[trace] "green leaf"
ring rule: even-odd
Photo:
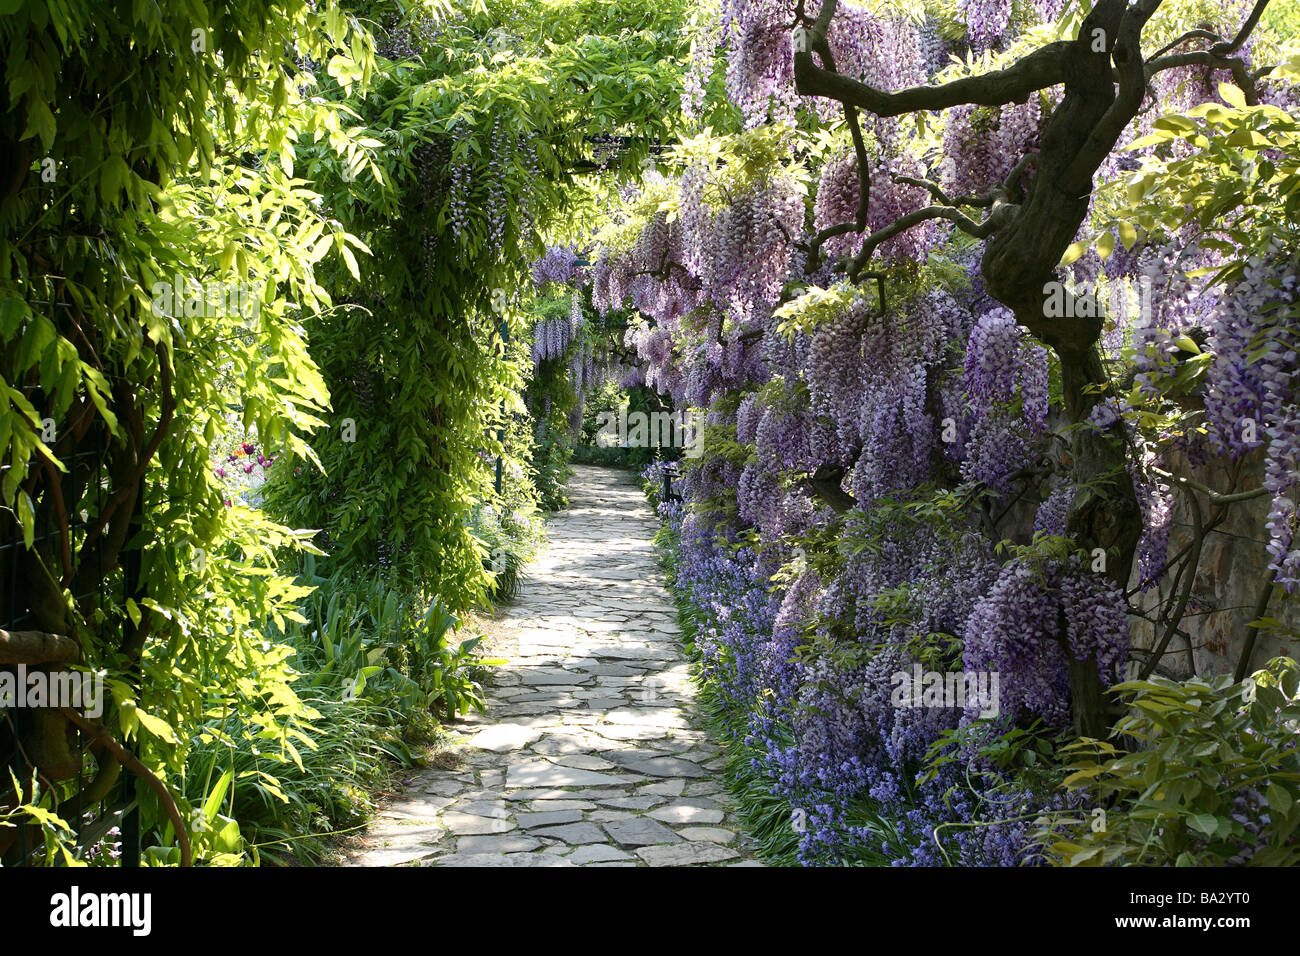
[[[1081,240],[1071,244],[1062,256],[1059,265],[1063,267],[1069,265],[1078,259],[1086,252],[1090,244],[1087,240]]]
[[[339,250],[341,255],[349,272],[356,280],[360,281],[360,275],[357,261],[354,254],[350,248],[344,244],[339,244]]]
[[[17,501],[17,509],[23,535],[24,545],[29,550],[33,547],[34,539],[35,509],[32,500],[25,490],[20,492]]]
[[[1137,231],[1131,222],[1124,221],[1117,222],[1117,229],[1120,240],[1123,244],[1125,250],[1131,250],[1137,241],[1138,237]]]
[[[239,854],[243,852],[244,846],[243,840],[238,822],[228,817],[222,816],[217,821],[220,825],[214,827],[210,835],[211,845],[216,852],[230,854]]]
[[[1269,785],[1266,792],[1266,799],[1270,810],[1275,809],[1284,815],[1288,813],[1292,805],[1292,798],[1289,792],[1278,784],[1274,782]]]
[[[1238,109],[1247,109],[1248,107],[1244,94],[1238,87],[1230,83],[1222,82],[1218,86],[1218,91],[1222,99],[1230,105]]]
[[[138,706],[134,700],[126,699],[119,701],[119,724],[125,737],[133,736],[139,724],[138,718],[139,714]]]
[[[166,721],[137,708],[136,716],[141,726],[151,734],[171,744],[176,745],[180,742],[170,724]]]
[[[0,302],[0,336],[7,340],[11,340],[16,337],[20,327],[30,313],[29,307],[23,299],[16,297],[9,297]]]
[[[48,105],[43,98],[37,95],[31,95],[25,98],[28,119],[27,126],[19,140],[24,140],[33,136],[39,136],[43,149],[48,151],[54,142],[57,127],[55,118]]]
[[[204,815],[209,823],[213,822],[216,818],[220,807],[224,799],[228,789],[234,778],[234,768],[232,767],[226,770],[218,780],[209,794],[204,804]]]

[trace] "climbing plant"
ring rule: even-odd
[[[22,773],[0,799],[2,861],[42,843],[49,861],[84,862],[76,815],[129,775],[156,863],[230,864],[256,857],[239,816],[283,850],[296,840],[267,808],[291,803],[294,826],[352,819],[354,782],[412,754],[393,732],[482,705],[471,641],[448,643],[464,612],[509,595],[540,534],[537,506],[562,507],[568,458],[611,410],[696,412],[704,437],[661,513],[702,679],[765,807],[788,806],[803,862],[996,863],[1148,860],[1139,839],[1173,860],[1291,860],[1294,826],[1258,814],[1261,794],[1290,792],[1261,765],[1285,755],[1251,689],[1258,634],[1287,634],[1300,575],[1297,523],[1297,77],[1294,9],[1266,0],[1035,0],[630,2],[205,0],[157,6],[0,1],[0,581],[0,665],[104,675],[111,701],[100,715],[44,705],[0,722],[0,752]],[[1166,673],[1177,641],[1195,661],[1194,618],[1236,609],[1194,606],[1210,536],[1232,526],[1258,538],[1262,565],[1230,676],[1179,683]],[[1194,788],[1154,837],[1141,784],[1155,759],[1101,740],[1128,731],[1246,793],[1210,799]],[[1210,702],[1196,734],[1234,733],[1263,756],[1244,778],[1194,756],[1161,721],[1121,715]],[[919,670],[1001,677],[956,705],[899,692]],[[1124,832],[1084,836],[1077,811],[1109,799]],[[365,751],[362,770],[316,779],[317,755]],[[1272,664],[1264,701],[1290,707],[1290,670]],[[1076,761],[1062,789],[1059,752]]]
[[[388,4],[357,8],[382,25],[380,68],[365,95],[351,100],[345,89],[322,89],[322,95],[346,100],[373,147],[354,176],[323,146],[305,161],[332,215],[363,240],[370,253],[323,278],[339,307],[308,325],[313,350],[336,402],[330,430],[316,450],[324,468],[295,469],[268,499],[291,523],[323,528],[326,548],[344,566],[381,564],[393,576],[442,596],[452,609],[467,607],[486,594],[489,557],[467,528],[470,504],[492,498],[502,416],[518,414],[526,367],[510,360],[503,343],[525,332],[518,291],[547,228],[563,219],[568,184],[612,159],[605,141],[618,137],[620,163],[634,163],[672,130],[673,116],[660,106],[680,89],[680,7],[671,4],[650,10],[633,3],[532,4],[484,3],[433,15],[420,6],[394,17]]]
[[[494,534],[518,551],[536,530],[527,493],[528,445],[519,438],[526,357],[514,293],[545,225],[564,211],[566,182],[610,165],[638,160],[675,122],[657,109],[680,83],[679,6],[644,10],[633,4],[280,4],[213,3],[134,11],[105,24],[92,4],[8,4],[0,39],[5,45],[0,302],[3,482],[3,575],[31,582],[23,592],[5,591],[5,662],[106,668],[115,700],[102,725],[71,729],[68,714],[44,708],[5,732],[48,783],[74,777],[88,760],[97,782],[78,798],[93,803],[115,783],[125,746],[138,750],[147,825],[159,824],[164,860],[219,851],[189,842],[188,805],[170,779],[183,771],[191,736],[253,735],[275,759],[296,761],[315,713],[294,696],[290,645],[265,641],[294,621],[315,577],[285,559],[291,551],[314,551],[337,574],[379,577],[456,612],[504,586],[491,555]],[[258,471],[256,495],[235,486],[234,470]],[[221,827],[221,854],[238,847],[238,830]],[[33,783],[7,805],[29,805]]]
[[[278,550],[311,547],[306,535],[226,502],[211,459],[235,419],[255,431],[268,451],[311,456],[306,438],[330,399],[303,337],[303,321],[330,303],[312,268],[356,240],[321,213],[319,195],[294,172],[294,139],[320,131],[342,149],[338,107],[305,97],[294,81],[293,47],[361,83],[372,68],[368,44],[355,21],[333,4],[230,2],[141,7],[108,19],[96,3],[8,3],[0,32],[6,59],[0,106],[0,434],[3,577],[24,587],[5,591],[3,661],[105,670],[113,696],[101,724],[71,728],[67,710],[37,709],[20,725],[6,726],[58,805],[60,786],[91,762],[94,782],[79,798],[85,806],[105,795],[126,762],[139,777],[146,826],[170,821],[177,858],[191,856],[185,819],[166,783],[183,765],[190,729],[213,713],[255,717],[267,749],[294,752],[293,723],[309,713],[287,688],[290,672],[280,649],[266,647],[259,632],[264,620],[291,617],[302,590],[276,571]],[[23,651],[32,634],[49,635],[44,652]],[[11,846],[17,831],[7,829],[0,845]]]
[[[1294,307],[1292,130],[1296,100],[1282,35],[1258,27],[1269,4],[1183,2],[1007,3],[764,3],[734,0],[696,17],[686,109],[699,125],[670,155],[670,169],[630,184],[597,240],[591,283],[597,308],[640,312],[628,335],[652,384],[705,417],[704,456],[685,470],[686,510],[668,507],[679,587],[698,624],[702,672],[800,824],[803,861],[1022,862],[1028,853],[1027,820],[1079,799],[1024,768],[1066,732],[1104,739],[1121,709],[1105,690],[1123,676],[1137,627],[1152,627],[1157,638],[1131,663],[1144,677],[1161,664],[1173,636],[1188,637],[1189,597],[1206,538],[1237,504],[1272,494],[1273,512],[1259,528],[1271,565],[1249,624],[1258,631],[1292,579],[1295,463],[1291,448]],[[913,669],[1002,677],[995,708],[897,694]],[[1193,514],[1190,543],[1170,548],[1175,494]],[[1264,488],[1241,487],[1245,455],[1267,454]],[[1217,486],[1173,471],[1218,457]],[[1253,640],[1245,641],[1235,679],[1247,677]]]

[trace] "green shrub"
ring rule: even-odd
[[[1300,663],[1279,656],[1246,682],[1233,683],[1229,677],[1175,681],[1159,677],[1120,684],[1114,688],[1133,709],[1116,725],[1115,736],[1127,735],[1140,749],[1127,753],[1111,742],[1083,738],[1063,749],[1071,760],[1064,785],[1085,795],[1096,808],[1082,818],[1058,819],[1037,834],[1051,860],[1061,865],[1294,865],[1300,861],[1300,843],[1295,836],[1300,820],[1300,760],[1296,732],[1300,706],[1296,699]]]
[[[483,546],[485,553],[485,565],[493,576],[490,594],[494,601],[505,601],[514,597],[526,563],[535,556],[542,540],[542,527],[534,506],[503,512],[488,504],[474,509],[471,525],[474,536]]]
[[[459,622],[437,600],[392,588],[374,575],[354,579],[337,572],[329,578],[318,577],[314,557],[304,563],[302,581],[317,588],[301,609],[306,623],[287,622],[283,633],[268,626],[269,642],[286,648],[298,676],[291,686],[308,710],[304,717],[260,724],[218,714],[200,729],[191,746],[182,787],[185,814],[213,803],[214,788],[229,774],[211,814],[213,827],[237,825],[225,850],[253,862],[317,862],[326,850],[328,835],[361,827],[373,812],[372,791],[385,783],[391,771],[417,763],[411,746],[435,738],[439,721],[482,707],[481,668],[494,662],[475,656],[479,636],[453,643]],[[160,835],[163,848],[173,843],[170,833]]]
[[[540,507],[549,511],[562,510],[568,503],[566,487],[572,472],[569,463],[574,443],[571,416],[578,397],[570,380],[568,354],[557,359],[543,360],[533,368],[526,390],[526,402],[533,425],[532,444],[533,479]],[[539,321],[569,314],[569,296],[540,297],[532,308],[535,320]]]

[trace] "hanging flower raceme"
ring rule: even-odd
[[[1000,676],[1000,713],[1014,721],[1026,713],[1043,718],[1051,726],[1065,726],[1069,716],[1069,655],[1079,660],[1095,658],[1100,678],[1108,685],[1119,678],[1129,643],[1127,608],[1122,591],[1105,576],[1084,570],[1076,556],[1065,563],[1044,561],[1037,567],[1020,558],[1006,565],[991,590],[976,605],[966,625],[964,663],[967,670],[997,672]]]
[[[1221,309],[1215,311],[1207,346],[1215,356],[1206,380],[1205,409],[1212,447],[1235,458],[1257,447],[1266,446],[1264,486],[1274,496],[1268,518],[1270,565],[1289,592],[1300,592],[1300,548],[1295,539],[1300,468],[1300,319],[1300,262],[1293,249],[1286,249],[1275,239],[1269,247],[1249,260],[1241,280],[1235,284]]]
[[[963,105],[947,110],[943,145],[942,182],[951,197],[982,195],[1005,180],[1021,157],[1036,148],[1044,119],[1038,99],[1034,94],[1025,103],[994,107]]]
[[[544,361],[559,359],[563,356],[573,338],[574,332],[571,316],[542,318],[533,329],[532,357],[535,367]]]
[[[999,306],[980,317],[969,335],[963,380],[973,416],[961,470],[965,480],[980,481],[1000,490],[1007,490],[1011,475],[1033,462],[1036,444],[1045,430],[1048,407],[1048,356],[1046,350],[1026,336],[1009,311]]]
[[[973,45],[981,49],[989,48],[1006,33],[1012,10],[1012,0],[958,0],[958,7],[965,15],[968,33]]]
[[[585,269],[579,262],[585,250],[581,250],[574,244],[549,245],[542,256],[532,263],[530,269],[534,283],[539,289],[549,283],[564,285],[581,283],[585,277]]]
[[[747,129],[753,128],[771,119],[779,122],[792,120],[798,96],[794,92],[792,26],[796,7],[794,0],[726,0],[721,11],[722,41],[727,51],[726,84],[729,97],[741,112]]]
[[[820,231],[839,224],[856,221],[860,194],[860,176],[855,154],[851,152],[846,152],[827,161],[822,168],[814,205],[814,230]],[[822,247],[822,253],[830,259],[852,255],[860,245],[860,237],[850,233],[826,239]]]

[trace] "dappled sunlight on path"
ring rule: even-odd
[[[496,670],[487,691],[488,712],[453,725],[466,733],[463,765],[455,770],[427,770],[415,775],[406,794],[384,810],[352,865],[517,866],[754,864],[721,782],[722,752],[706,735],[694,710],[694,693],[671,602],[652,548],[655,518],[629,472],[579,466],[570,485],[571,507],[550,520],[548,551],[530,567],[516,602],[504,612],[504,633],[493,650],[510,662]]]

